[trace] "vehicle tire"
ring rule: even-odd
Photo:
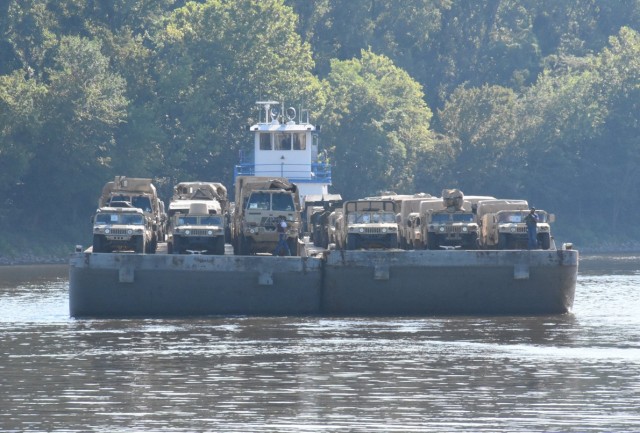
[[[398,239],[397,235],[388,235],[388,240],[387,244],[389,249],[397,249],[398,247]]]
[[[242,234],[239,241],[240,247],[240,255],[249,255],[250,253],[250,240],[248,239],[243,235]]]
[[[103,252],[104,246],[104,239],[102,235],[94,235],[93,238],[92,249],[93,253],[98,253]]]
[[[169,254],[173,254],[173,243],[171,242],[167,242],[167,253]]]
[[[214,248],[214,254],[219,255],[224,255],[225,253],[225,237],[221,236],[216,239],[216,240]]]
[[[182,246],[180,240],[181,240],[180,237],[173,236],[173,253],[176,254],[182,254],[181,247],[182,249]]]
[[[471,233],[467,235],[467,238],[465,243],[464,248],[468,250],[474,250],[478,249],[478,238],[477,233]]]
[[[547,251],[550,247],[550,234],[545,232],[546,233],[541,233],[538,235],[539,239],[539,243],[542,249]]]
[[[434,250],[439,249],[438,236],[434,233],[431,232],[427,233],[427,248],[430,250]]]
[[[145,236],[137,236],[135,240],[135,252],[139,254],[143,254],[145,253],[146,243],[144,237]]]
[[[497,249],[502,250],[503,250],[507,249],[509,245],[509,235],[505,233],[499,233],[497,248]]]
[[[349,234],[347,235],[346,246],[346,250],[356,250],[358,247],[358,240],[357,235],[353,234]]]

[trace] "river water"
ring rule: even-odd
[[[573,313],[561,316],[523,317],[473,317],[279,318],[217,317],[192,319],[78,320],[69,318],[67,266],[0,266],[0,431],[106,431],[322,432],[640,432],[640,256],[591,256],[582,257]]]

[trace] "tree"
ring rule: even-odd
[[[265,98],[303,103],[308,107],[321,106],[323,98],[318,81],[312,76],[313,62],[308,44],[303,43],[295,31],[296,18],[291,8],[285,6],[282,0],[244,0],[233,2],[210,0],[201,4],[189,3],[172,14],[163,31],[156,39],[158,50],[155,73],[161,98],[157,116],[163,120],[163,128],[170,140],[162,155],[168,167],[167,174],[176,180],[195,179],[207,180],[213,178],[230,183],[239,150],[251,149],[251,140],[244,130],[256,101]]]
[[[433,148],[432,134],[429,128],[432,113],[425,103],[420,85],[411,79],[406,72],[398,68],[386,57],[363,50],[359,59],[332,62],[330,72],[325,82],[329,101],[322,118],[328,129],[327,140],[333,144],[331,153],[336,164],[334,170],[334,183],[339,191],[347,197],[361,197],[374,194],[383,189],[394,189],[398,191],[412,191],[416,165],[416,157],[419,152]]]
[[[21,204],[30,214],[30,221],[35,224],[41,223],[42,214],[41,209],[47,209],[53,214],[64,214],[67,219],[76,217],[78,209],[86,209],[87,203],[94,203],[100,188],[104,182],[107,167],[110,161],[110,148],[114,140],[113,133],[119,123],[125,121],[128,102],[124,96],[125,82],[121,77],[110,71],[108,59],[100,53],[100,42],[79,37],[62,37],[54,59],[54,67],[47,69],[49,79],[47,96],[44,108],[43,130],[46,132],[34,148],[34,157],[25,178],[25,184]],[[61,202],[71,205],[71,213],[66,206],[60,207]]]

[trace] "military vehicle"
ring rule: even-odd
[[[422,244],[419,229],[419,211],[421,202],[427,200],[431,200],[435,199],[429,194],[423,193],[419,193],[409,198],[405,198],[400,201],[399,206],[400,211],[397,216],[399,245],[401,249],[422,249]],[[418,227],[418,233],[414,232],[416,226]],[[416,220],[418,224],[416,225]]]
[[[199,252],[207,254],[225,255],[225,222],[224,215],[219,212],[219,206],[214,206],[218,202],[210,200],[191,204],[188,212],[184,214],[179,211],[172,214],[170,221],[167,242],[167,249],[168,253],[182,254]]]
[[[398,244],[396,214],[396,203],[392,200],[377,199],[371,200],[364,199],[344,202],[343,213],[339,243],[341,247],[348,250],[376,248],[397,248]]]
[[[442,207],[432,209],[425,213],[422,223],[426,231],[426,248],[433,250],[438,249],[444,246],[466,249],[478,249],[478,225],[476,216],[472,211],[470,202],[467,202],[465,207],[464,195],[459,189],[444,189],[442,192]]]
[[[154,241],[155,237],[150,219],[141,209],[133,207],[127,202],[113,203],[124,207],[103,207],[98,209],[92,218],[93,226],[93,253],[104,253],[116,251],[133,251],[137,253],[155,253],[157,245]]]
[[[109,206],[113,203],[121,203],[125,202],[130,203],[133,207],[141,209],[151,222],[153,230],[153,249],[157,248],[157,243],[165,241],[166,231],[167,216],[164,210],[164,203],[159,199],[156,188],[152,183],[152,180],[147,178],[131,178],[124,176],[116,176],[114,180],[105,184],[98,202],[98,207],[100,208]]]
[[[301,231],[300,200],[299,193],[296,185],[283,178],[276,178],[257,176],[237,176],[235,190],[235,207],[232,223],[232,243],[235,255],[246,255],[260,253],[272,253],[278,243],[278,234],[275,226],[281,217],[285,217],[288,225],[287,232],[287,242],[292,255],[301,255],[303,246],[299,238]]]
[[[304,210],[302,214],[304,229],[304,233],[309,235],[309,238],[316,247],[327,248],[329,243],[329,216],[335,209],[342,206],[343,202],[342,198],[340,194],[322,194],[320,195],[308,195],[304,197]]]
[[[517,200],[498,199],[494,200],[483,200],[478,203],[478,216],[480,224],[480,244],[483,249],[512,249],[527,248],[528,242],[528,233],[524,217],[529,213],[529,203],[525,200]],[[537,237],[540,248],[545,249],[555,248],[550,232],[550,223],[555,222],[555,216],[543,210],[535,210],[538,217],[537,232]]]

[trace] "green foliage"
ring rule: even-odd
[[[382,189],[403,190],[413,190],[413,173],[416,168],[416,156],[419,152],[431,149],[433,145],[429,126],[432,114],[424,102],[421,87],[402,70],[398,68],[386,57],[362,50],[360,59],[332,62],[332,69],[325,82],[329,102],[323,117],[327,125],[329,142],[333,144],[331,150],[337,162],[334,171],[336,189],[348,197],[360,197],[374,194]]]
[[[255,101],[268,98],[311,109],[313,117],[322,123],[322,143],[334,164],[334,189],[350,198],[374,194],[382,190],[439,192],[444,187],[458,187],[468,194],[486,194],[525,199],[558,215],[558,231],[596,243],[631,235],[640,196],[640,125],[638,119],[640,90],[640,0],[583,1],[493,0],[482,2],[454,2],[450,0],[408,0],[400,2],[337,0],[204,0],[189,2],[182,0],[8,0],[0,3],[0,198],[0,222],[26,229],[86,225],[102,184],[116,175],[154,178],[162,191],[169,191],[174,182],[188,180],[217,180],[230,186],[238,152],[251,150],[251,137],[243,127],[256,121]]]

